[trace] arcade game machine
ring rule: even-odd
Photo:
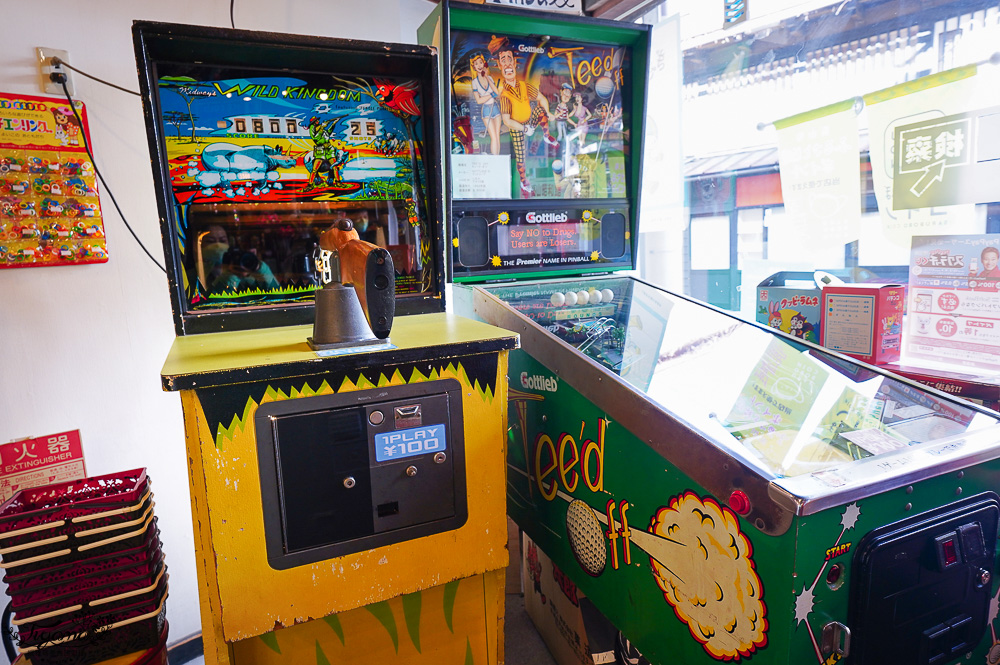
[[[162,371],[164,389],[180,391],[184,416],[206,662],[244,665],[279,663],[501,663],[504,578],[507,559],[503,490],[507,352],[518,344],[515,334],[444,313],[442,248],[436,123],[436,65],[428,48],[141,22],[134,31],[177,335]]]
[[[520,334],[521,350],[511,353],[508,455],[508,514],[650,663],[689,665],[728,661],[764,664],[821,663],[940,665],[959,662],[999,663],[997,562],[1000,462],[1000,415],[628,276],[586,276],[602,266],[630,263],[635,243],[610,243],[602,222],[615,211],[633,219],[636,205],[599,208],[595,199],[574,213],[575,201],[519,197],[512,163],[510,201],[460,199],[462,117],[470,117],[476,138],[478,108],[465,99],[457,82],[453,89],[452,219],[454,280],[468,284],[480,278],[513,282],[461,289],[478,318]],[[450,45],[453,76],[463,75],[462,53],[515,31],[499,18],[451,7]],[[548,27],[522,25],[514,48],[534,63],[563,47]],[[526,171],[537,195],[550,172],[538,167]],[[554,64],[530,69],[555,77],[565,77]],[[627,192],[634,191],[633,170],[625,169]],[[546,33],[529,44],[527,31]]]
[[[997,414],[629,277],[598,281],[564,280],[476,288],[475,312],[486,321],[520,333],[522,350],[511,355],[510,422],[508,449],[508,513],[651,663],[707,664],[717,660],[768,663],[997,663],[1000,652],[997,636],[997,521],[1000,516],[1000,425]],[[565,296],[587,284],[605,291],[598,306],[566,306]]]

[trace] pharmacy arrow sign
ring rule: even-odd
[[[943,158],[923,168],[923,173],[914,185],[910,189],[914,196],[919,197],[923,195],[935,182],[942,182],[947,162]]]
[[[995,183],[1000,181],[1000,146],[992,137],[1000,136],[1000,107],[989,108],[898,125],[894,127],[892,210],[904,210],[996,201],[997,197]]]

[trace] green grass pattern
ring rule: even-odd
[[[409,593],[402,596],[402,602],[404,617],[409,635],[418,653],[421,653],[420,638],[420,620],[422,600],[422,592]]]
[[[386,601],[380,602],[365,606],[365,609],[371,613],[386,629],[390,636],[397,654],[399,649],[399,638],[395,619],[390,606]]]
[[[277,636],[275,632],[270,632],[261,635],[260,638],[270,649],[279,654],[282,654],[278,643]]]
[[[345,640],[343,628],[337,615],[333,614],[323,618],[323,619],[331,628],[336,634],[340,640],[341,644],[345,646]]]
[[[317,639],[316,644],[316,661],[317,665],[332,665],[328,659],[325,655],[321,648],[319,641]]]
[[[420,641],[420,621],[422,613],[422,591],[401,596],[405,622],[408,634],[418,653],[422,653]],[[392,641],[396,652],[399,653],[399,638],[396,618],[388,601],[382,601],[364,607],[384,626]],[[455,580],[445,584],[443,591],[443,610],[446,623],[450,631],[454,633],[453,616],[458,589],[463,580]],[[345,645],[345,636],[343,627],[337,615],[333,614],[322,619],[336,634],[342,645]],[[281,654],[276,631],[259,635],[260,639],[275,653]],[[331,665],[317,639],[316,644],[316,665]],[[465,665],[474,665],[475,660],[470,638],[467,638]]]
[[[461,580],[455,580],[445,584],[443,593],[444,603],[444,612],[446,623],[450,631],[454,634],[453,621],[453,612],[458,589]]]

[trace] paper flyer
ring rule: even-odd
[[[1000,236],[981,234],[975,235],[918,236],[913,237],[911,253],[907,319],[904,330],[904,353],[909,357],[974,368],[978,371],[1000,372],[1000,265]]]
[[[728,425],[737,425],[761,421],[767,425],[767,431],[785,429],[797,430],[806,419],[814,401],[827,378],[827,372],[812,361],[797,348],[782,340],[776,338],[771,341],[752,372],[726,419]]]
[[[793,119],[776,122],[783,199],[786,213],[795,222],[791,231],[799,234],[801,243],[829,247],[833,258],[842,257],[844,245],[858,238],[861,213],[858,203],[861,195],[857,156],[859,152],[857,115],[852,105],[844,109],[800,122]]]

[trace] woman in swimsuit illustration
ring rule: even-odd
[[[490,153],[494,155],[499,154],[500,144],[500,133],[501,117],[498,103],[499,93],[495,83],[489,76],[489,70],[484,54],[475,54],[471,60],[471,68],[474,75],[472,83],[472,90],[476,102],[481,105],[483,121],[490,138]]]
[[[575,128],[578,135],[579,144],[582,148],[586,143],[586,138],[589,127],[589,122],[593,115],[591,111],[584,106],[582,94],[578,92],[573,94],[574,100],[574,106],[570,114],[569,121]]]

